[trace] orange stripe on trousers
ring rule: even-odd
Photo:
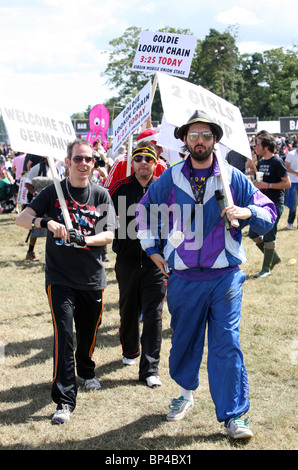
[[[96,326],[94,335],[93,339],[89,352],[89,357],[91,358],[93,354],[94,350],[97,333],[97,332],[100,322],[102,316],[103,308],[103,289],[102,291],[102,295],[101,299],[102,299],[101,305],[102,303],[101,309],[98,320]]]
[[[49,285],[47,289],[49,303],[51,311],[53,321],[54,329],[55,344],[54,363],[55,367],[54,368],[53,378],[52,382],[54,382],[56,378],[57,371],[58,355],[58,334],[56,322],[52,303],[51,286]]]

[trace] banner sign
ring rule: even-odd
[[[251,117],[247,118],[243,118],[244,126],[245,129],[247,134],[255,134],[257,133],[258,123],[258,118],[256,117]]]
[[[20,204],[28,204],[27,195],[28,191],[26,187],[25,186],[25,177],[21,177],[19,185],[18,193],[17,198],[17,203]]]
[[[279,118],[280,124],[280,131],[282,134],[287,133],[298,133],[298,116],[294,116],[292,117],[281,117]]]
[[[75,140],[76,137],[72,123],[69,116],[63,112],[34,105],[20,102],[14,102],[10,100],[5,100],[1,98],[0,105],[4,122],[9,138],[10,144],[14,151],[18,151],[37,155],[45,157],[52,157],[55,159],[64,161],[67,151],[67,146],[69,142]]]
[[[129,137],[151,114],[151,82],[149,81],[118,116],[113,120],[113,153],[116,153],[119,148]]]
[[[89,124],[89,120],[84,120],[74,119],[76,120],[72,120],[72,123],[76,133],[81,134],[79,133],[86,134],[90,131]]]
[[[157,76],[165,118],[168,123],[179,127],[187,122],[195,110],[203,110],[209,115],[211,119],[222,127],[223,131],[223,136],[220,142],[229,149],[232,149],[251,159],[251,153],[248,138],[244,127],[242,115],[237,107],[200,86],[198,86],[184,80],[157,72]]]
[[[188,77],[197,41],[194,36],[185,35],[170,33],[143,31],[141,34],[134,60],[132,70],[153,73],[160,72],[183,77]]]

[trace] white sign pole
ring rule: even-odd
[[[131,162],[132,150],[133,138],[133,134],[131,134],[128,140],[128,144],[127,161],[127,167],[126,176],[129,176],[131,173]]]
[[[218,146],[218,150],[216,150],[217,159],[220,170],[220,176],[223,188],[224,195],[226,200],[227,206],[230,206],[234,204],[229,184],[226,170],[221,153],[219,144]],[[239,227],[239,223],[237,219],[234,219],[230,221],[232,226],[236,228]]]
[[[152,87],[151,96],[151,106],[152,106],[156,90],[157,86],[158,78],[157,79],[157,74],[155,74]]]

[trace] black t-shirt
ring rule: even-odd
[[[288,175],[286,167],[284,161],[279,157],[274,155],[269,159],[265,159],[263,158],[259,161],[257,166],[259,171],[264,173],[263,181],[267,183],[276,183],[280,182],[282,178]],[[262,189],[261,191],[276,204],[277,203],[284,203],[285,189]]]
[[[68,244],[59,239],[54,239],[52,232],[48,230],[46,245],[46,285],[63,285],[82,290],[93,290],[106,288],[107,284],[105,271],[102,259],[102,247],[79,247]],[[108,230],[114,230],[113,206],[108,191],[91,182],[91,197],[86,205],[77,205],[69,196],[66,187],[66,180],[62,180],[61,185],[67,208],[74,228],[81,231],[87,237]],[[50,185],[42,190],[30,205],[39,217],[46,215],[63,224],[63,215],[54,185]],[[74,188],[68,183],[69,192],[74,200],[83,203],[87,202],[89,195],[89,186],[82,188]]]
[[[154,265],[154,264],[142,248],[139,239],[137,238],[136,207],[148,189],[149,185],[156,180],[152,177],[147,186],[143,187],[138,181],[134,173],[133,174],[116,182],[109,190],[115,209],[116,213],[119,218],[119,227],[116,231],[113,243],[113,250],[117,255],[117,261],[123,264],[128,262],[130,266]]]

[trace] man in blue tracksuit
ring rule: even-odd
[[[241,229],[248,224],[259,233],[265,233],[272,228],[277,216],[274,204],[254,186],[238,169],[226,164],[227,175],[234,204],[221,209],[218,201],[222,187],[218,162],[214,150],[214,144],[220,140],[223,134],[222,128],[201,111],[196,111],[187,123],[175,130],[175,137],[182,140],[189,155],[186,160],[173,166],[162,174],[158,180],[152,184],[138,206],[138,236],[145,251],[168,278],[168,302],[173,332],[169,364],[171,377],[181,388],[180,397],[171,401],[167,420],[174,421],[183,418],[193,405],[192,392],[199,386],[199,371],[203,353],[206,324],[208,323],[208,369],[210,390],[215,406],[218,421],[224,422],[229,436],[236,438],[252,437],[252,432],[248,425],[249,419],[240,419],[249,409],[247,376],[239,341],[242,289],[245,276],[238,266],[247,259],[241,243]],[[233,219],[239,219],[239,229],[228,225]],[[164,257],[159,253],[162,246]]]

